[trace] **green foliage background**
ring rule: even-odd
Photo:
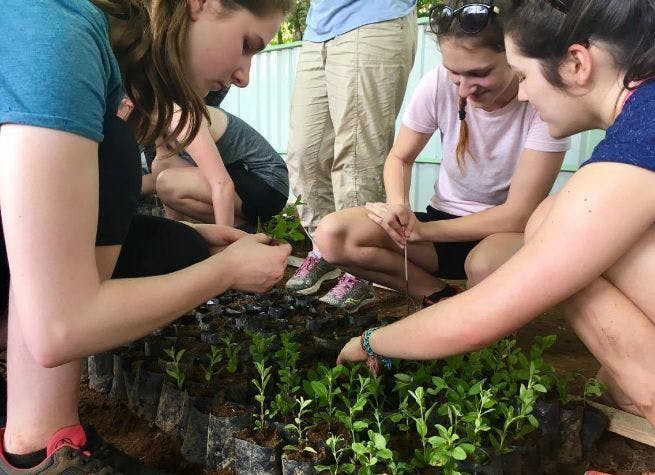
[[[271,43],[273,45],[290,43],[301,40],[305,29],[305,23],[308,10],[312,0],[296,0],[296,9],[294,13],[288,16],[287,20],[282,24],[278,33]],[[430,7],[435,3],[434,0],[417,0],[417,12],[419,17],[427,16]]]

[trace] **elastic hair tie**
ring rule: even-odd
[[[461,121],[465,120],[466,116],[466,111],[463,109],[462,109],[458,111],[459,120]]]

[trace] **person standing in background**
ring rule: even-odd
[[[313,0],[307,16],[307,25],[298,62],[291,112],[287,163],[293,194],[302,197],[303,205],[299,207],[300,219],[312,242],[320,219],[335,211],[384,200],[383,165],[394,140],[395,122],[403,100],[409,74],[413,66],[417,39],[416,0]],[[299,269],[285,284],[288,290],[307,295],[315,293],[323,281],[338,278],[340,270],[324,261],[315,244]],[[334,288],[320,300],[336,306],[359,306],[374,299],[369,285],[360,286],[349,274],[344,274]]]

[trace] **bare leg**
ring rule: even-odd
[[[522,233],[499,233],[488,236],[475,246],[468,255],[465,262],[465,268],[468,280],[467,285],[469,288],[474,286],[496,270],[513,255],[520,249],[524,241]]]
[[[167,211],[167,215],[173,219],[180,219],[180,216],[187,217],[205,223],[214,223],[214,215],[211,197],[211,189],[209,184],[202,174],[201,170],[196,167],[176,167],[166,169],[158,175],[156,183],[157,194],[163,202],[172,212]]]
[[[178,155],[168,156],[162,159],[162,155],[157,155],[151,164],[153,186],[157,195],[162,201],[166,218],[177,220],[191,221],[194,219],[184,215],[169,207],[163,199],[157,188],[157,183],[160,173],[173,168],[189,168],[194,166]]]
[[[172,219],[183,220],[191,219],[210,224],[215,222],[210,186],[198,167],[172,167],[160,172],[156,182],[157,194],[165,205],[167,210],[167,216]],[[242,211],[242,201],[235,191],[233,198],[234,204],[235,225],[246,221]]]
[[[316,243],[326,261],[338,266],[357,276],[386,286],[401,292],[405,291],[403,251],[390,239],[384,230],[368,218],[363,207],[345,209],[329,215],[320,222],[316,234]],[[408,251],[409,292],[411,296],[420,298],[443,288],[446,285],[432,274],[438,270],[438,260],[433,244],[424,242],[409,244]]]
[[[601,367],[596,376],[596,377],[604,386],[606,390],[603,395],[603,399],[608,405],[622,409],[624,411],[641,416],[641,412],[621,389],[616,382],[605,368]]]
[[[45,368],[36,363],[24,342],[23,331],[29,331],[29,328],[23,328],[10,291],[8,323],[7,380],[7,424],[4,439],[4,447],[7,452],[18,454],[30,453],[44,448],[52,435],[58,430],[63,427],[79,424],[78,408],[81,367],[80,361],[73,362],[54,368]],[[106,246],[95,249],[101,279],[107,279],[111,276],[120,250],[120,246]]]
[[[568,300],[566,304],[567,317],[576,332],[603,365],[601,376],[607,384],[610,397],[625,410],[643,415],[655,427],[655,371],[652,364],[655,358],[655,296],[649,286],[655,277],[655,226],[651,226],[641,239],[604,274],[585,289]]]
[[[606,383],[610,398],[624,410],[643,416],[655,427],[655,371],[652,363],[655,359],[655,297],[650,286],[655,276],[655,226],[651,226],[637,243],[600,277],[566,301],[564,307],[567,319],[576,333],[603,366],[598,376]],[[530,239],[534,231],[540,224],[553,200],[547,199],[535,211],[526,228],[526,240]]]

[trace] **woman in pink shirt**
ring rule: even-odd
[[[569,140],[551,138],[546,125],[532,106],[517,99],[519,81],[506,60],[502,27],[497,20],[498,7],[476,4],[474,13],[485,22],[464,29],[459,21],[444,21],[444,12],[461,12],[462,1],[451,1],[431,10],[430,27],[437,37],[444,63],[421,79],[405,113],[400,131],[385,163],[384,180],[387,196],[387,203],[369,203],[364,207],[347,209],[327,216],[318,227],[316,240],[325,260],[349,271],[322,300],[352,311],[374,300],[370,281],[405,292],[404,243],[408,236],[408,292],[427,306],[456,293],[456,289],[440,279],[467,279],[472,287],[496,269],[521,247],[526,222],[539,203],[547,196],[559,171]],[[434,194],[425,212],[414,213],[408,205],[412,165],[437,129],[441,135],[442,159]]]

